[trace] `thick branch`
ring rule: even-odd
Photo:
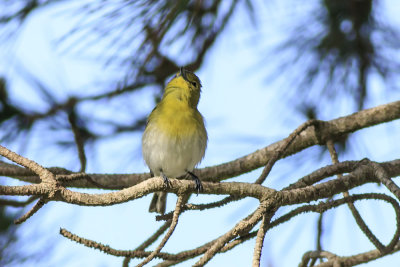
[[[287,157],[313,145],[324,144],[326,140],[330,139],[334,140],[345,134],[375,125],[391,121],[400,118],[400,101],[395,102],[360,111],[351,115],[324,122],[320,121],[317,127],[311,127],[300,134],[286,150],[281,158]],[[284,141],[279,141],[238,159],[222,164],[197,170],[194,172],[200,177],[202,181],[219,181],[245,173],[266,165],[276,150],[278,150],[284,143]],[[106,187],[128,187],[140,183],[151,176],[146,173],[142,174],[112,174],[108,175],[100,174],[88,174],[94,181]],[[27,182],[39,182],[37,178],[29,176],[26,170],[21,169],[11,170],[9,165],[3,170],[3,163],[0,166],[0,175],[5,175],[14,177]],[[65,186],[93,188],[93,184],[86,180],[70,181]],[[63,175],[68,173],[59,173]]]
[[[362,165],[353,172],[339,180],[334,180],[322,183],[312,186],[308,186],[291,190],[277,191],[260,185],[234,182],[226,183],[215,183],[203,182],[204,189],[202,193],[207,194],[238,195],[256,198],[262,200],[273,196],[280,200],[275,205],[291,205],[329,197],[366,183],[380,181],[375,178],[373,169],[368,165]],[[61,187],[58,192],[51,200],[56,200],[79,205],[94,206],[105,206],[118,204],[142,197],[150,193],[164,190],[164,185],[162,177],[156,177],[147,180],[139,184],[119,191],[101,194],[91,194],[75,192]],[[33,195],[46,196],[54,192],[54,188],[45,184],[38,185],[18,186],[0,186],[0,194],[5,195]],[[194,193],[195,189],[192,181],[174,179],[170,179],[171,185],[167,191],[177,194],[190,193]],[[382,164],[390,177],[399,175],[399,169],[400,161],[396,160]],[[320,181],[317,178],[315,182]]]
[[[289,156],[314,145],[325,144],[326,140],[330,139],[335,140],[343,135],[351,133],[364,128],[398,119],[400,118],[400,101],[396,101],[391,103],[360,111],[350,115],[325,122],[321,121],[319,127],[311,127],[300,134],[286,150],[281,158]],[[243,174],[265,165],[277,149],[278,150],[284,144],[284,140],[272,144],[262,149],[256,151],[250,154],[230,162],[219,165],[198,170],[196,173],[204,181],[209,180],[218,181]]]

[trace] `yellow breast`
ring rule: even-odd
[[[179,137],[183,138],[193,136],[191,135],[199,134],[198,131],[203,131],[204,127],[203,119],[201,115],[196,108],[192,108],[186,103],[177,99],[164,99],[153,111],[149,118],[149,123],[154,125],[163,132],[167,135],[173,137]]]

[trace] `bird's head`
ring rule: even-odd
[[[167,85],[165,90],[164,97],[171,94],[172,95],[188,102],[192,107],[196,107],[198,103],[200,97],[201,87],[201,83],[198,77],[192,72],[185,69],[181,66],[180,70],[172,79]]]

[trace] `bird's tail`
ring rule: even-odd
[[[155,192],[153,195],[152,201],[151,201],[149,209],[149,212],[155,212],[160,214],[164,214],[166,209],[166,207],[167,193],[165,192],[159,191],[161,192]]]

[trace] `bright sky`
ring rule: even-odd
[[[202,81],[203,89],[199,109],[206,119],[209,138],[209,143],[205,158],[200,167],[213,165],[232,160],[261,148],[285,137],[305,120],[275,91],[281,89],[282,83],[266,81],[263,70],[259,66],[261,56],[266,47],[274,45],[282,36],[281,14],[286,11],[277,2],[256,10],[263,15],[258,29],[270,37],[261,39],[246,17],[244,11],[240,11],[213,48],[198,74]],[[147,211],[151,195],[141,199],[110,207],[80,207],[59,203],[50,203],[22,226],[21,235],[29,238],[34,234],[46,236],[44,241],[55,246],[52,254],[43,263],[48,266],[121,266],[123,258],[116,258],[71,242],[58,234],[59,228],[65,228],[83,237],[97,241],[117,249],[134,249],[161,225]],[[54,48],[54,38],[61,36],[60,29],[69,29],[71,20],[60,8],[52,7],[33,16],[23,28],[14,45],[1,56],[7,64],[0,66],[0,73],[11,75],[12,96],[28,106],[41,107],[41,101],[22,79],[18,79],[15,73],[21,66],[40,77],[61,100],[74,94],[97,92],[99,84],[119,75],[118,70],[105,68],[95,59],[61,52]],[[247,200],[201,214],[197,212],[183,214],[176,230],[163,251],[174,252],[198,246],[218,236],[233,227],[235,222],[256,208],[256,201]],[[298,264],[303,253],[315,247],[316,214],[299,217],[273,230],[267,234],[263,257],[265,266],[293,266]],[[89,160],[88,172],[142,172],[147,171],[140,154],[140,134],[129,134],[115,140],[103,140]],[[340,255],[362,252],[373,248],[357,228],[347,208],[342,207],[334,211],[328,212],[326,217],[326,236],[322,242],[325,247]],[[399,122],[364,130],[356,137],[351,159],[371,158],[380,161],[398,158],[399,144],[390,133],[398,130]],[[315,164],[319,151],[314,148],[295,156],[290,160],[276,165],[266,186],[280,188],[316,168],[329,163],[328,157]],[[77,170],[76,160],[71,158],[75,152],[47,149],[44,155],[40,149],[47,144],[39,130],[31,137],[33,141],[27,150],[17,146],[10,147],[46,166],[59,166]],[[382,203],[369,202],[368,205],[357,205],[382,240],[387,243],[394,230],[393,211]],[[220,254],[206,266],[249,266],[252,258],[254,239],[228,253]],[[382,95],[379,81],[374,81],[373,96],[367,103],[367,108],[399,99],[399,92]],[[149,113],[154,105],[150,101],[152,92],[142,92],[140,96],[132,100],[132,111]],[[339,103],[339,108],[326,107],[336,112],[327,115],[326,120],[350,113],[346,100]],[[384,11],[400,26],[397,15],[400,10],[400,4],[395,1],[385,1],[390,8]],[[364,266],[393,266],[393,262],[400,262],[400,253]],[[247,181],[256,179],[260,169],[233,180]],[[194,195],[192,201],[198,203],[220,198]],[[104,112],[104,116],[117,113],[112,103]],[[383,187],[368,186],[358,191],[365,191],[372,188],[377,191],[384,191]],[[173,209],[175,197],[170,196],[167,209]],[[25,247],[43,247],[33,240]],[[189,266],[187,262],[179,266]],[[92,110],[89,104],[85,109]],[[273,66],[269,61],[267,67]],[[29,262],[23,266],[31,266]]]

